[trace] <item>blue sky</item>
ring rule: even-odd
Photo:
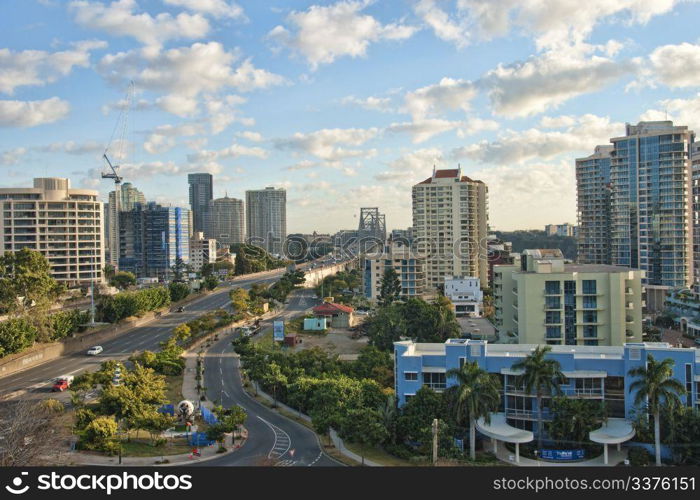
[[[699,130],[700,47],[697,26],[700,7],[696,2],[667,0],[498,0],[354,0],[328,1],[178,0],[4,0],[0,5],[0,163],[4,186],[27,186],[35,176],[68,176],[74,185],[99,189],[105,199],[112,185],[99,177],[105,147],[121,166],[121,174],[154,201],[187,206],[187,173],[205,171],[215,176],[215,196],[244,197],[244,190],[273,185],[288,189],[289,232],[330,231],[356,226],[360,206],[380,206],[391,229],[411,224],[411,186],[429,176],[433,167],[461,166],[465,174],[488,183],[491,227],[498,229],[539,228],[548,223],[575,222],[574,158],[590,155],[594,147],[624,133],[624,122],[667,118]],[[136,84],[124,145],[117,139],[110,141],[130,79]]]

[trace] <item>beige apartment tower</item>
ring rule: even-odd
[[[480,279],[483,286],[488,286],[488,266],[486,246],[488,223],[488,188],[482,181],[474,180],[461,174],[461,169],[434,170],[431,177],[412,187],[414,249],[418,256],[425,259],[426,284],[429,289],[434,289],[444,284],[445,279],[454,276],[472,276]]]
[[[12,252],[27,248],[41,252],[48,260],[53,278],[70,286],[95,281],[99,282],[103,280],[102,270],[104,266],[103,222],[104,208],[97,191],[85,189],[71,189],[69,178],[34,178],[33,188],[0,188],[0,201],[3,207],[3,216],[0,220],[2,239],[1,253]]]
[[[526,250],[522,253],[520,266],[500,265],[494,267],[495,322],[501,338],[523,344],[576,345],[590,346],[621,346],[628,342],[642,342],[642,285],[643,271],[603,264],[566,264],[560,249],[542,249],[537,250]]]

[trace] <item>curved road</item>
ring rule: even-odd
[[[204,382],[209,398],[219,400],[226,407],[237,404],[243,407],[248,415],[246,426],[250,437],[239,450],[231,454],[200,464],[208,466],[246,466],[263,465],[286,466],[335,466],[344,465],[323,453],[316,434],[306,427],[292,420],[285,418],[254,399],[243,389],[238,357],[234,355],[231,341],[235,337],[228,335],[215,342],[206,352],[204,359]],[[293,294],[285,309],[273,319],[289,319],[300,314],[316,303],[312,292],[304,290]],[[272,320],[263,323],[263,332]]]

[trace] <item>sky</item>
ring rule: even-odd
[[[462,168],[463,174],[484,181],[489,189],[489,219],[493,230],[540,229],[548,223],[576,222],[575,159],[592,154],[594,147],[624,134],[626,122],[667,119],[700,131],[700,4],[688,0],[345,0],[333,1],[269,0],[1,0],[0,5],[0,169],[3,187],[30,186],[32,177],[70,177],[73,186],[100,190],[103,201],[114,186],[99,175],[107,169],[101,155],[106,151],[126,180],[142,190],[148,200],[187,207],[187,172],[211,172],[214,176],[214,195],[244,198],[246,190],[274,186],[287,188],[288,232],[332,232],[357,226],[360,207],[379,207],[386,215],[388,229],[411,226],[411,186],[430,176],[433,168]]]

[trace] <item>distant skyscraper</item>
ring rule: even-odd
[[[424,181],[413,186],[413,233],[417,255],[426,257],[426,275],[428,287],[436,288],[444,283],[446,277],[459,276],[469,276],[479,278],[483,287],[488,285],[487,238],[488,214],[488,188],[483,182],[461,175],[461,168],[442,170],[433,170],[432,176]]]
[[[286,190],[268,187],[263,190],[256,190],[246,191],[246,204],[247,238],[250,243],[263,247],[269,252],[273,254],[281,255],[287,233],[286,220]]]
[[[210,201],[206,217],[207,232],[205,233],[208,238],[216,239],[220,246],[229,247],[233,244],[243,243],[245,240],[245,228],[244,205],[242,200],[226,196],[224,197]]]
[[[611,224],[611,264],[645,270],[644,284],[665,287],[683,287],[691,284],[693,275],[692,174],[690,156],[694,133],[685,126],[674,126],[672,121],[641,122],[637,125],[626,124],[626,136],[611,139],[613,146],[610,174],[612,189]]]
[[[172,276],[172,269],[179,258],[186,265],[190,260],[189,237],[189,224],[188,209],[177,207],[165,207],[152,202],[144,206],[137,206],[130,212],[120,212],[120,269],[133,272],[140,277],[155,277],[166,278]]]
[[[205,214],[208,208],[210,202],[213,198],[213,178],[211,174],[205,173],[188,174],[189,192],[189,201],[192,212],[192,217],[193,225],[192,229],[193,233],[200,232],[206,232],[206,225]]]
[[[611,230],[611,194],[610,173],[612,145],[600,145],[595,148],[595,152],[589,157],[576,159],[577,198],[578,224],[578,244],[577,259],[580,264],[611,264],[610,242]]]
[[[692,186],[693,208],[693,238],[694,272],[694,285],[696,292],[700,292],[700,144],[694,143],[692,149],[691,164],[692,162]]]
[[[121,212],[127,212],[133,210],[137,204],[145,204],[146,200],[144,194],[130,183],[125,181],[120,188],[120,201],[118,207],[116,201],[116,191],[111,191],[108,196],[109,203],[107,212],[108,216],[106,220],[107,233],[107,262],[113,266],[118,268],[119,255],[118,240],[116,236],[119,229],[116,224],[117,216],[117,209]]]

